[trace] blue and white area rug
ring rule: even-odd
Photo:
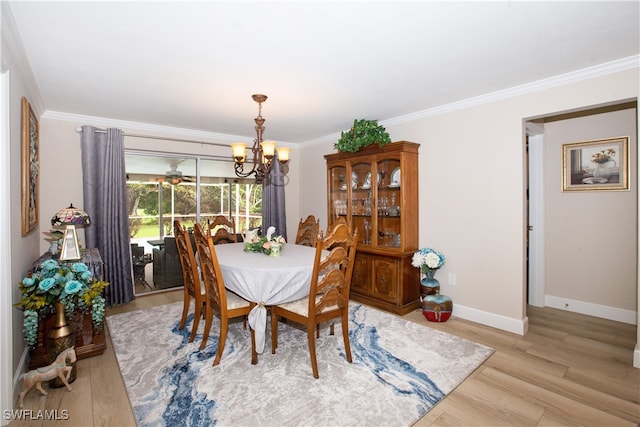
[[[458,385],[493,353],[493,349],[468,341],[366,306],[350,303],[350,333],[353,363],[346,362],[340,326],[336,323],[334,335],[329,335],[327,327],[321,329],[321,336],[317,341],[317,356],[320,379],[313,379],[308,349],[306,331],[289,323],[279,323],[279,345],[276,355],[271,354],[269,344],[255,366],[250,364],[250,335],[240,321],[231,323],[224,354],[218,367],[212,366],[218,342],[217,333],[219,326],[216,317],[206,348],[199,352],[203,323],[194,343],[187,343],[193,315],[183,331],[178,331],[182,302],[107,317],[108,327],[131,404],[139,426],[336,426],[409,426],[421,417]],[[267,344],[271,340],[267,331]]]

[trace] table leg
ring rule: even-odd
[[[250,327],[251,341],[251,364],[255,366],[258,362],[258,354],[256,350],[255,333],[254,329]]]

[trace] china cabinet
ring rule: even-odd
[[[368,146],[355,153],[340,152],[327,155],[328,224],[343,218],[358,232],[358,245],[351,287],[351,299],[399,314],[404,314],[419,307],[419,269],[411,265],[413,253],[418,249],[418,154],[419,144],[406,141],[398,141],[381,147],[377,145]]]

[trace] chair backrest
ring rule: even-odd
[[[228,219],[226,216],[218,215],[213,218],[213,221],[209,222],[208,227],[209,236],[210,234],[213,240],[213,244],[237,243],[237,236],[234,221]]]
[[[205,284],[207,299],[211,305],[221,311],[226,309],[227,305],[225,288],[223,278],[220,269],[212,238],[208,233],[206,233],[200,224],[195,224],[194,233],[202,276]]]
[[[343,246],[346,250],[347,246],[348,238],[352,233],[352,229],[350,224],[342,217],[337,219],[334,223],[328,226],[326,234],[327,237],[323,239],[324,249],[329,250],[336,246]],[[321,237],[322,240],[322,234]]]
[[[177,249],[176,242],[175,243],[176,238],[172,236],[165,236],[163,239],[163,246],[161,250],[165,253],[165,257],[176,253]],[[175,235],[175,230],[174,233]]]
[[[316,250],[313,273],[310,288],[310,295],[316,295],[316,298],[309,298],[309,316],[315,315],[328,310],[348,310],[349,295],[357,245],[357,231],[352,233],[350,227],[343,223],[336,223],[328,229],[326,236],[319,241]],[[329,250],[329,255],[323,256],[323,252]]]
[[[303,245],[312,247],[316,247],[318,238],[319,230],[319,222],[313,215],[309,215],[305,220],[301,219],[299,223],[296,238],[295,244]]]
[[[182,269],[185,287],[191,295],[195,296],[200,294],[200,278],[197,265],[195,259],[195,254],[191,244],[191,240],[186,230],[183,229],[179,221],[175,219],[174,224],[174,230],[175,242]]]
[[[144,255],[144,247],[140,246],[136,243],[131,243],[131,251],[133,260],[135,261],[143,257]]]

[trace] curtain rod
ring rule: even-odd
[[[168,137],[154,136],[150,135],[134,134],[123,132],[123,136],[138,138],[164,140],[169,141],[190,143],[217,146],[230,148],[230,144],[226,144],[185,139],[172,138]],[[96,129],[96,132],[101,133],[106,133],[106,130],[102,129]],[[82,133],[82,127],[77,127],[76,130],[77,133]]]
[[[193,157],[193,154],[185,153],[181,153],[162,151],[155,150],[149,149],[125,149],[125,152],[129,154],[145,156],[161,156],[177,158],[184,158],[185,156],[189,156]],[[227,162],[232,162],[234,161],[231,156],[224,156],[208,155],[198,154],[196,157],[206,160],[213,160]]]

